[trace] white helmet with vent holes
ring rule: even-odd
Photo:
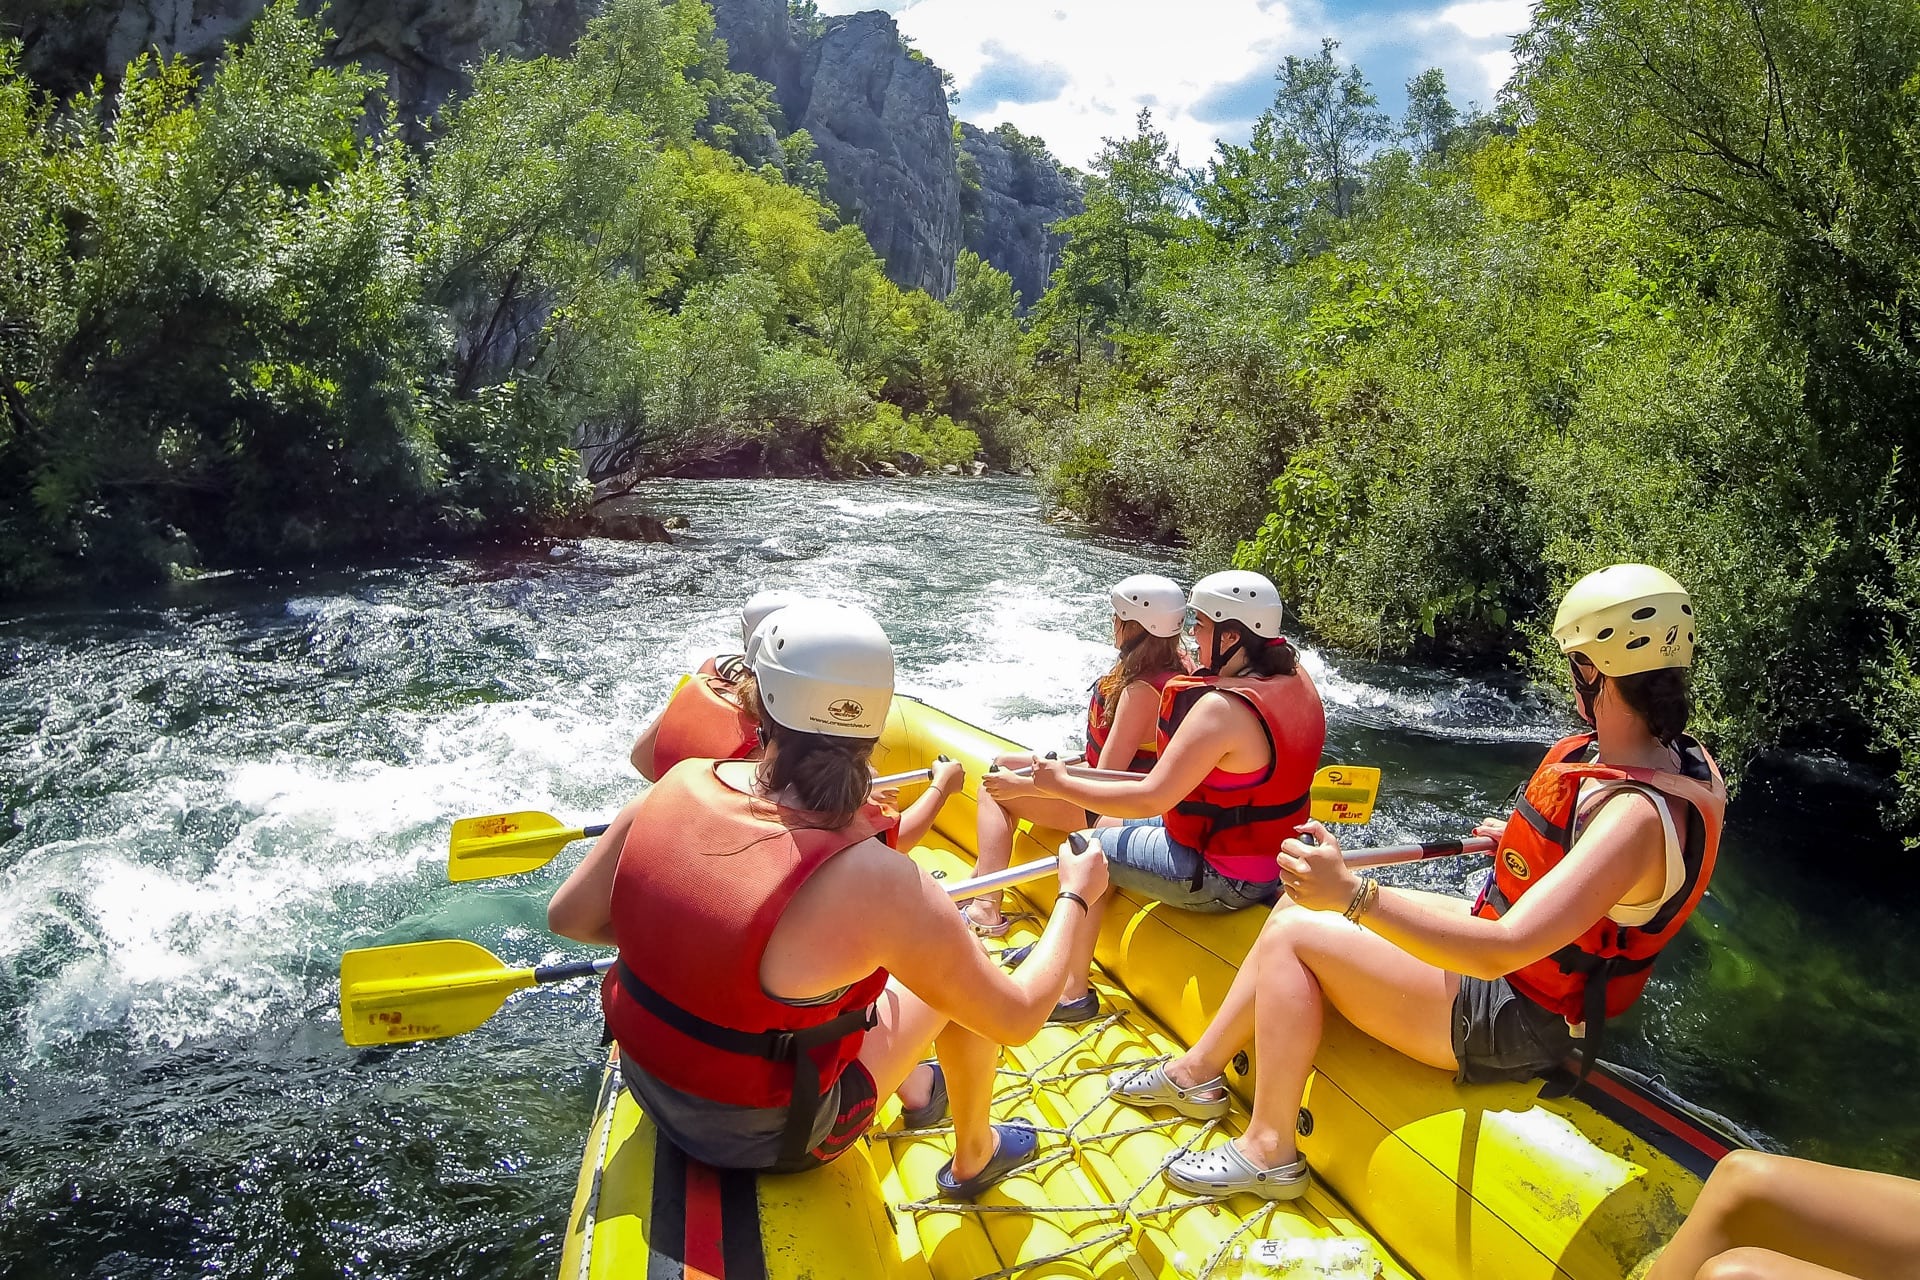
[[[791,730],[840,737],[879,738],[891,705],[895,673],[892,646],[876,620],[865,611],[848,605],[804,600],[770,615],[755,637],[751,663],[757,677],[760,701],[768,718]]]
[[[1175,581],[1161,574],[1137,574],[1122,580],[1109,590],[1114,616],[1139,623],[1150,635],[1167,638],[1179,635],[1184,626],[1187,603],[1185,594]]]

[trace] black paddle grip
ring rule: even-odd
[[[592,960],[582,960],[536,967],[534,971],[535,984],[543,985],[594,976],[598,973],[597,962]]]

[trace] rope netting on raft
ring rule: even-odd
[[[1208,1120],[1184,1143],[1177,1143],[1150,1173],[1122,1196],[1103,1202],[1044,1205],[1044,1213],[1111,1222],[1107,1229],[1056,1251],[1024,1259],[978,1279],[1003,1280],[1130,1239],[1153,1219],[1219,1203],[1215,1198],[1197,1197],[1144,1207],[1138,1202],[1156,1187],[1165,1168],[1219,1131],[1221,1119]],[[1027,1070],[1003,1060],[997,1070],[994,1109],[1049,1091],[1056,1102],[1066,1097],[1060,1087],[1079,1079],[1170,1062],[1170,1054],[1146,1055],[1085,1068],[1062,1067],[1108,1029],[1126,1024],[1126,1013],[1116,1012],[1087,1024],[1069,1044]],[[1116,1128],[1088,1131],[1093,1117],[1104,1109],[1111,1093],[1106,1091],[1064,1125],[1033,1123],[1034,1130],[1057,1144],[1019,1171],[1019,1176],[1038,1177],[1057,1164],[1080,1162],[1087,1152],[1141,1133],[1170,1130],[1192,1122],[1180,1114]],[[1249,1236],[1265,1230],[1278,1214],[1291,1212],[1284,1204],[1270,1204],[1244,1218],[1191,1275],[1194,1280],[1240,1280],[1219,1270],[1232,1257],[1245,1257],[1235,1249]],[[980,1204],[921,1199],[893,1206],[899,1213],[961,1215],[1033,1215],[1037,1207],[1018,1204]],[[933,1127],[873,1132],[872,1139],[890,1142],[952,1133],[951,1123]],[[1176,1257],[1174,1266],[1185,1276],[1184,1260]]]

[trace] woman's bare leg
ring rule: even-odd
[[[1736,1151],[1719,1162],[1684,1224],[1651,1270],[1646,1280],[1729,1280],[1735,1276],[1817,1276],[1825,1272],[1753,1269],[1765,1265],[1783,1267],[1795,1260],[1839,1274],[1876,1280],[1915,1280],[1920,1277],[1920,1181],[1751,1151]]]
[[[1395,945],[1326,911],[1290,910],[1276,914],[1246,963],[1258,971],[1255,999],[1256,1082],[1253,1115],[1246,1131],[1235,1143],[1252,1162],[1266,1169],[1296,1160],[1295,1121],[1322,1034],[1324,1000],[1329,1000],[1364,1033],[1422,1062],[1451,1070],[1456,1065],[1451,1042],[1452,1006],[1459,978],[1405,953]]]
[[[1695,1280],[1872,1280],[1872,1277],[1854,1277],[1767,1250],[1740,1248],[1714,1257],[1696,1273]]]
[[[859,1058],[874,1079],[878,1097],[897,1091],[908,1106],[924,1105],[931,1092],[931,1072],[918,1069],[930,1043],[934,1045],[946,1079],[955,1133],[954,1178],[963,1180],[980,1171],[996,1150],[989,1111],[1000,1047],[955,1023],[897,982],[890,982],[878,1003],[877,1025],[867,1033]]]
[[[1168,1063],[1167,1074],[1174,1083],[1188,1088],[1221,1076],[1235,1055],[1255,1040],[1254,1000],[1259,970],[1251,956],[1240,966],[1226,996],[1202,1035],[1187,1052]],[[1285,915],[1302,910],[1283,894],[1271,911],[1261,936],[1279,927]],[[1471,903],[1445,895],[1430,895],[1440,897],[1466,911]]]

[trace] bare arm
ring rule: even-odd
[[[548,907],[548,928],[552,933],[584,942],[608,945],[615,945],[611,919],[611,892],[622,849],[645,801],[645,794],[624,806],[617,816],[556,892]]]
[[[1077,931],[1096,927],[1076,902],[1059,900],[1032,955],[1011,975],[990,960],[943,889],[923,869],[872,841],[833,859],[802,886],[761,962],[763,985],[774,995],[799,999],[854,980],[878,966],[888,970],[913,992],[952,1019],[996,1043],[1025,1043],[1040,1029],[1065,988]],[[1083,854],[1063,853],[1062,883],[1090,901],[1105,887],[1105,862],[1096,847]]]
[[[1059,796],[1091,811],[1118,818],[1141,818],[1162,815],[1194,791],[1214,768],[1243,766],[1246,771],[1268,766],[1272,760],[1257,714],[1240,698],[1211,694],[1197,701],[1150,772],[1137,781],[1109,781],[1075,777],[1056,762],[1036,762],[1034,782],[1043,793]]]
[[[932,776],[926,789],[901,812],[897,832],[896,847],[903,852],[910,851],[923,842],[930,831],[947,797],[961,786],[964,780],[964,768],[956,762],[942,760],[932,765]]]
[[[1115,708],[1109,733],[1096,764],[1100,769],[1127,770],[1142,744],[1152,741],[1156,729],[1159,700],[1158,691],[1145,681],[1137,680],[1128,684],[1122,691]]]
[[[1571,943],[1628,896],[1642,879],[1663,869],[1664,831],[1653,801],[1641,792],[1623,791],[1605,801],[1562,862],[1499,919],[1482,919],[1430,896],[1383,886],[1376,904],[1362,916],[1361,924],[1426,962],[1462,975],[1491,979],[1507,975]],[[1320,823],[1307,824],[1322,844],[1310,848],[1293,839],[1283,843],[1280,861],[1283,873],[1298,885],[1288,891],[1302,905],[1341,912],[1351,902],[1361,878],[1340,861],[1337,843]]]
[[[658,781],[655,765],[655,747],[658,730],[665,711],[664,707],[645,726],[630,751],[630,762],[639,774],[649,782]]]

